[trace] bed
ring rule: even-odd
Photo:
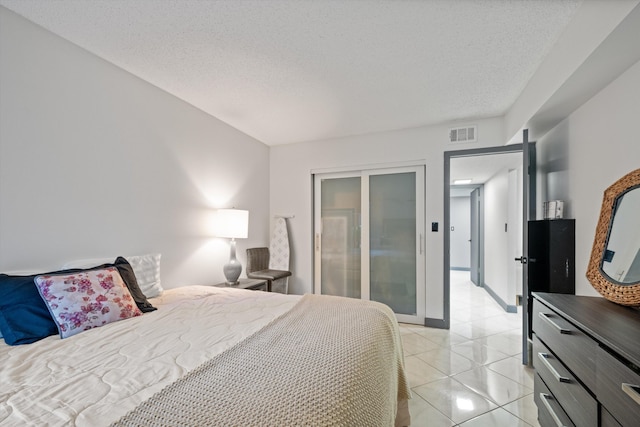
[[[0,425],[95,426],[252,425],[259,426],[313,425],[376,426],[409,425],[408,401],[410,394],[405,375],[400,335],[394,315],[387,306],[373,302],[318,295],[295,296],[208,286],[188,286],[166,290],[148,301],[156,310],[87,330],[64,339],[53,335],[29,344],[11,346],[0,342]]]

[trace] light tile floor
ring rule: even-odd
[[[412,427],[460,426],[464,427],[487,426],[496,427],[539,426],[537,419],[537,410],[533,400],[533,370],[521,363],[521,313],[507,313],[481,288],[476,287],[469,279],[469,272],[451,271],[451,330],[428,328],[416,325],[400,324],[400,330],[402,335],[406,367],[413,395],[410,404]]]

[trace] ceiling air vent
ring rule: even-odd
[[[449,133],[449,138],[451,143],[477,142],[477,126],[469,126],[457,128],[450,128]]]

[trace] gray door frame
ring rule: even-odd
[[[528,221],[536,218],[536,167],[537,163],[535,146],[535,142],[529,142],[528,133],[528,129],[523,129],[523,180],[522,184],[523,204],[523,233],[522,242],[523,246],[520,261],[522,264],[522,328],[522,363],[529,366],[530,362],[529,354],[532,344],[528,338],[529,323],[528,312],[529,297],[528,284]]]
[[[442,322],[426,322],[426,326],[438,327],[448,329],[450,328],[450,225],[450,198],[451,188],[450,179],[451,159],[461,157],[470,157],[486,155],[511,153],[516,152],[523,152],[523,144],[512,144],[510,145],[473,149],[449,151],[444,151],[444,225],[443,229],[444,233],[444,267],[443,318]],[[529,196],[535,197],[535,190]],[[526,230],[526,222],[522,227]]]

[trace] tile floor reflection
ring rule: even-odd
[[[521,313],[507,313],[481,288],[476,287],[469,279],[469,272],[451,271],[451,330],[443,330],[405,324],[400,325],[404,347],[406,367],[413,394],[410,406],[413,427],[459,426],[464,427],[483,426],[502,427],[521,426],[525,427],[538,426],[536,406],[533,401],[533,370],[521,364]]]

